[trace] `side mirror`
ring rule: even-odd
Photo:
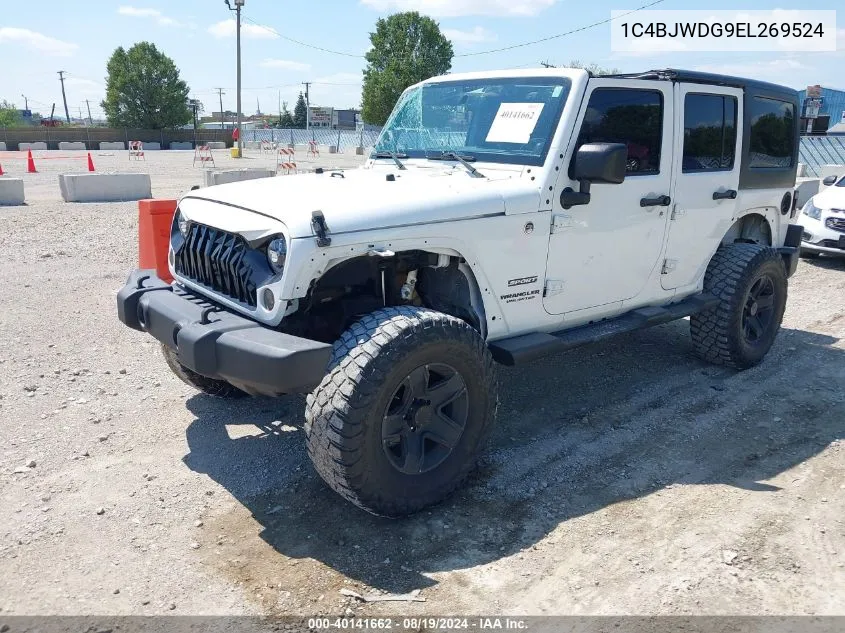
[[[576,153],[574,167],[574,179],[581,181],[587,180],[593,183],[620,184],[626,179],[627,148],[625,144],[617,143],[590,143],[580,147]]]
[[[831,186],[835,185],[838,180],[839,177],[837,175],[833,175],[827,177],[823,179],[822,184],[826,186]]]
[[[588,204],[590,200],[590,189],[592,183],[617,184],[624,182],[626,174],[627,152],[627,145],[619,143],[589,143],[581,146],[576,153],[573,168],[573,178],[581,183],[578,192],[568,187],[561,192],[561,204],[565,210],[575,206]]]

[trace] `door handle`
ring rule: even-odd
[[[736,199],[737,195],[737,191],[730,189],[725,191],[720,191],[714,192],[712,196],[713,200]]]
[[[640,201],[640,207],[663,206],[668,206],[671,204],[671,200],[670,196],[666,195],[662,195],[654,198],[642,198]]]

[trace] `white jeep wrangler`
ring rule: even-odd
[[[226,397],[307,393],[305,433],[309,455],[322,478],[341,495],[370,512],[390,516],[409,514],[444,498],[466,479],[497,415],[495,361],[511,366],[621,333],[689,316],[694,349],[706,360],[742,369],[759,363],[774,343],[787,300],[787,279],[796,268],[802,227],[791,225],[798,147],[797,92],[751,80],[673,70],[597,78],[575,68],[448,75],[431,79],[405,90],[366,164],[360,169],[312,173],[223,185],[190,192],[181,198],[172,228],[169,266],[176,282],[168,285],[147,269],[133,272],[117,299],[120,320],[161,340],[166,361],[179,378],[208,394]]]

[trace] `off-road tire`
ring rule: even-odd
[[[335,344],[327,374],[321,383],[307,398],[305,433],[308,453],[318,473],[333,490],[362,509],[377,515],[395,517],[411,514],[444,499],[460,486],[474,467],[494,422],[497,406],[496,374],[491,354],[479,333],[463,320],[430,309],[406,306],[382,309],[368,315],[350,327]],[[444,461],[429,471],[411,475],[400,471],[392,464],[383,445],[382,427],[384,418],[399,388],[415,369],[434,365],[447,362],[463,380],[467,402],[465,426],[459,438]]]
[[[193,371],[181,364],[176,353],[165,345],[161,343],[161,349],[167,364],[174,374],[184,382],[194,388],[208,395],[219,398],[234,399],[246,397],[248,394],[225,381],[209,378]]]
[[[773,344],[782,321],[787,297],[787,276],[782,257],[772,248],[758,244],[736,243],[720,247],[710,262],[705,274],[704,291],[717,297],[720,301],[716,307],[690,316],[690,330],[695,351],[699,357],[710,362],[744,370],[760,363]],[[773,294],[771,320],[755,344],[749,343],[744,332],[743,315],[752,287],[764,276],[772,282]]]

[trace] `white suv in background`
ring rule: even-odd
[[[845,257],[845,175],[827,177],[823,182],[828,188],[810,199],[803,207],[801,221],[803,228],[801,250],[801,257],[815,258],[822,254],[841,257]]]

